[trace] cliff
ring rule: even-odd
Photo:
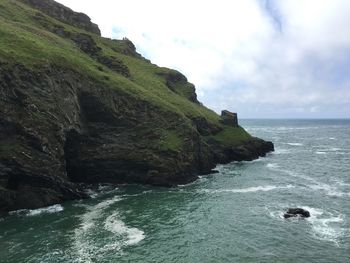
[[[194,85],[188,82],[185,76],[174,70],[158,67],[137,53],[135,47],[129,39],[113,40],[101,37],[99,29],[86,15],[75,12],[51,0],[1,0],[0,5],[0,212],[23,208],[35,208],[87,196],[79,188],[80,183],[133,183],[169,186],[191,182],[200,174],[207,174],[219,163],[225,163],[235,160],[252,160],[273,150],[273,144],[251,136],[237,124],[237,115],[225,111],[222,117],[198,103]]]

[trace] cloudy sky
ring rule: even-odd
[[[88,14],[95,23],[99,24],[103,36],[113,38],[126,37],[133,41],[139,52],[156,64],[180,70],[195,84],[199,98],[203,103],[218,112],[223,108],[238,112],[240,117],[251,118],[350,118],[350,0],[179,0],[175,1],[157,0],[57,0],[73,9]]]

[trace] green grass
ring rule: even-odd
[[[252,136],[248,133],[241,127],[235,127],[225,126],[225,129],[217,134],[209,137],[212,138],[226,146],[230,146],[229,147],[238,145],[248,140],[252,139]]]
[[[161,137],[160,144],[160,149],[165,151],[169,150],[177,152],[181,149],[183,145],[183,141],[182,140],[175,131],[170,131],[166,133]]]
[[[182,118],[190,119],[204,116],[211,123],[220,126],[220,117],[213,111],[201,105],[191,102],[187,98],[191,84],[187,83],[176,87],[177,93],[173,92],[166,86],[164,77],[158,73],[168,73],[170,69],[159,67],[145,60],[134,56],[126,55],[124,51],[129,49],[124,40],[113,41],[79,29],[63,23],[43,14],[38,17],[39,11],[31,8],[18,0],[1,0],[0,7],[0,61],[5,61],[10,63],[20,63],[33,70],[40,70],[43,66],[52,65],[82,74],[103,85],[124,93],[154,105],[162,112],[172,112]],[[46,29],[56,25],[62,27],[68,32],[90,34],[101,49],[101,55],[117,57],[130,69],[131,77],[127,78],[113,71],[101,64],[78,48],[75,43],[52,33]],[[233,143],[247,139],[249,135],[241,128],[228,127],[222,132],[215,136],[215,139],[226,144]],[[164,139],[162,148],[175,150],[181,147],[180,138],[174,133],[168,133]]]

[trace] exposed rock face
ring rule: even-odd
[[[227,110],[223,110],[221,113],[221,120],[223,124],[231,126],[237,127],[238,125],[237,113],[233,113]]]
[[[96,34],[101,36],[100,30],[96,24],[92,23],[90,18],[86,15],[82,13],[75,12],[69,8],[62,5],[52,0],[20,0],[50,16],[60,21]]]
[[[160,119],[156,108],[146,102],[138,101],[127,95],[99,85],[73,72],[67,72],[54,68],[44,68],[40,73],[32,72],[19,64],[13,68],[2,63],[0,73],[1,89],[0,138],[0,169],[1,181],[0,210],[7,210],[53,204],[60,200],[71,199],[84,196],[71,182],[85,182],[140,183],[169,186],[192,181],[196,178],[196,174],[207,173],[214,167],[215,161],[210,149],[202,140],[190,122],[186,123],[178,116],[170,112]],[[152,130],[157,126],[166,127],[170,130],[178,131],[186,141],[181,152],[157,148],[158,144],[151,142],[161,140],[161,135]],[[26,202],[29,196],[31,200],[44,199],[39,202]]]
[[[50,0],[20,0],[57,19],[77,27],[71,29],[37,11],[26,7],[26,21],[33,21],[31,26],[21,25],[17,29],[26,32],[19,42],[13,32],[14,24],[10,15],[6,16],[10,26],[0,28],[0,32],[10,52],[0,53],[0,212],[24,208],[36,208],[86,196],[79,187],[80,183],[136,183],[163,186],[173,186],[193,181],[201,174],[209,174],[217,163],[227,163],[231,161],[252,160],[273,150],[273,144],[251,136],[237,125],[237,115],[227,112],[221,118],[198,102],[194,86],[178,71],[160,68],[140,56],[130,40],[107,40],[82,30],[99,33],[86,15],[78,14]],[[9,13],[17,11],[22,5],[13,5],[11,1],[5,0]],[[43,58],[37,59],[41,48],[46,48],[45,52],[40,53]],[[17,45],[23,44],[17,57]]]
[[[159,76],[163,76],[165,78],[167,87],[174,92],[178,94],[187,98],[192,102],[199,104],[199,102],[197,99],[197,94],[196,94],[194,85],[188,82],[187,78],[184,75],[177,71],[173,70],[169,71],[171,72],[163,73],[158,73]]]
[[[218,128],[207,125],[204,120],[195,121],[195,126],[190,122],[186,122],[176,114],[171,112],[166,113],[160,118],[157,108],[145,102],[136,100],[132,97],[102,86],[76,73],[49,67],[34,73],[20,65],[12,67],[3,63],[0,68],[1,95],[0,130],[0,176],[1,181],[0,192],[0,210],[11,210],[19,208],[30,208],[53,204],[63,200],[85,197],[80,190],[71,182],[84,182],[137,183],[168,186],[194,181],[198,174],[205,174],[210,172],[217,162],[228,162],[234,160],[251,160],[273,149],[273,144],[255,139],[235,149],[225,149],[208,144],[201,138],[200,134],[216,133]],[[181,151],[176,151],[159,147],[157,143],[163,137],[153,129],[159,126],[181,134]]]
[[[306,218],[310,217],[310,215],[309,211],[306,210],[301,208],[289,208],[287,212],[287,213],[284,214],[284,218],[296,217],[297,216],[306,217]]]

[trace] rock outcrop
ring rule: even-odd
[[[47,15],[56,19],[62,22],[70,25],[87,31],[99,35],[101,35],[99,27],[96,24],[92,23],[90,18],[86,14],[75,12],[69,8],[52,0],[21,0],[25,3],[41,11]]]
[[[193,181],[201,174],[209,174],[218,163],[225,163],[236,160],[252,160],[273,150],[273,144],[251,136],[238,125],[236,115],[228,113],[221,117],[198,102],[194,86],[179,72],[165,68],[160,68],[140,56],[129,39],[112,40],[99,37],[97,28],[85,15],[79,14],[52,1],[36,0],[17,0],[18,4],[13,4],[13,0],[3,0],[1,7],[4,15],[0,29],[0,45],[6,48],[0,49],[0,213],[21,208],[36,208],[86,196],[80,187],[81,183],[135,183],[162,186],[173,186]],[[21,12],[21,22],[13,23],[12,19],[17,13]],[[23,8],[23,2],[35,8]],[[75,26],[74,30],[61,23]]]
[[[305,218],[311,217],[310,216],[310,212],[304,209],[300,208],[289,208],[287,212],[284,214],[284,218],[296,217],[299,216]]]
[[[226,125],[237,127],[238,127],[238,122],[237,113],[233,113],[227,110],[223,110],[221,113],[221,122]]]
[[[192,102],[199,104],[199,102],[197,99],[197,94],[196,94],[194,85],[188,82],[187,78],[182,74],[180,72],[173,70],[168,71],[170,72],[165,73],[161,72],[157,75],[164,77],[166,82],[166,85],[169,89],[178,94],[185,97]]]

